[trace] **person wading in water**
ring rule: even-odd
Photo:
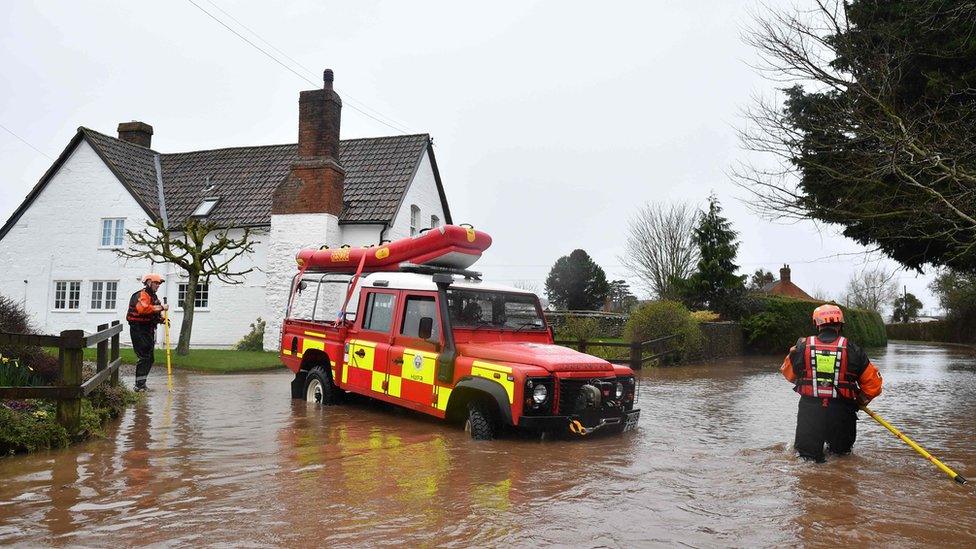
[[[131,295],[127,316],[133,349],[138,359],[136,367],[135,380],[135,391],[139,392],[147,390],[146,381],[154,360],[154,350],[156,325],[163,323],[162,312],[168,309],[168,305],[161,304],[156,294],[157,290],[164,279],[158,274],[151,273],[143,276],[142,281],[145,287]]]
[[[815,309],[812,316],[819,335],[799,339],[784,360],[780,370],[801,397],[799,402],[794,447],[802,458],[821,462],[825,461],[824,442],[830,453],[840,455],[849,454],[856,439],[856,413],[860,404],[866,404],[882,392],[882,376],[861,348],[841,335],[844,319],[839,306],[826,304]]]

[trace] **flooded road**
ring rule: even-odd
[[[154,369],[149,400],[129,410],[106,437],[59,451],[0,459],[0,543],[31,545],[174,545],[297,546],[322,545],[491,546],[508,545],[632,546],[683,545],[702,547],[798,545],[976,546],[976,496],[971,485],[958,486],[862,413],[854,454],[819,465],[799,461],[791,452],[797,397],[777,372],[779,358],[752,357],[699,366],[642,371],[639,430],[620,436],[567,441],[505,440],[475,443],[458,427],[377,404],[358,403],[322,409],[288,399],[289,372],[228,376],[176,373],[173,393],[165,391],[165,369]],[[917,344],[894,344],[871,355],[885,377],[885,392],[871,407],[967,478],[976,480],[976,354],[970,349]]]

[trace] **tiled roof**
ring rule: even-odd
[[[208,219],[221,225],[265,225],[270,223],[272,195],[276,187],[289,173],[291,166],[297,159],[297,144],[285,144],[221,149],[168,154],[160,154],[167,213],[171,224],[181,224],[205,198],[220,198]],[[350,223],[375,222],[391,222],[429,144],[428,134],[346,140],[340,142],[339,161],[346,171],[343,200],[345,205],[339,221]],[[83,127],[82,132],[132,190],[155,214],[159,215],[154,158],[156,151],[131,144]],[[208,191],[208,180],[214,188]]]
[[[797,299],[809,301],[817,301],[800,288],[790,281],[777,280],[766,284],[762,287],[762,291],[768,294],[785,296]]]

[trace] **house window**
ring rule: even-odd
[[[209,308],[209,283],[199,283],[197,287],[194,302],[194,308]],[[182,309],[188,287],[188,283],[180,283],[178,286],[178,302],[180,309]]]
[[[191,215],[193,217],[205,217],[209,215],[217,203],[219,199],[208,199],[203,200],[194,211]]]
[[[92,281],[91,286],[91,310],[115,310],[117,299],[117,291],[118,281]]]
[[[102,219],[102,226],[101,247],[122,247],[125,233],[124,218],[117,218],[115,219]]]
[[[440,226],[441,225],[439,217],[435,215],[432,215],[430,219],[430,227],[432,228],[436,228]]]
[[[420,208],[415,205],[411,205],[410,216],[410,236],[415,236],[418,232],[420,228]]]
[[[55,281],[55,291],[54,310],[78,310],[80,303],[80,295],[81,281]]]

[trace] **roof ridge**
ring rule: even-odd
[[[95,134],[98,136],[106,138],[126,145],[157,154],[163,154],[149,147],[144,147],[140,145],[123,140],[103,133],[85,126],[79,126],[78,130],[83,132]]]
[[[169,156],[177,155],[247,149],[262,148],[287,147],[295,147],[298,143],[283,143],[260,145],[246,145],[195,150],[163,153],[148,147],[143,147],[84,126],[79,126],[79,130],[86,132],[92,133],[111,140],[158,154],[164,157]],[[340,143],[360,142],[387,139],[399,139],[417,137],[426,137],[429,141],[430,133],[421,133],[387,136],[366,137],[346,139],[340,139]]]

